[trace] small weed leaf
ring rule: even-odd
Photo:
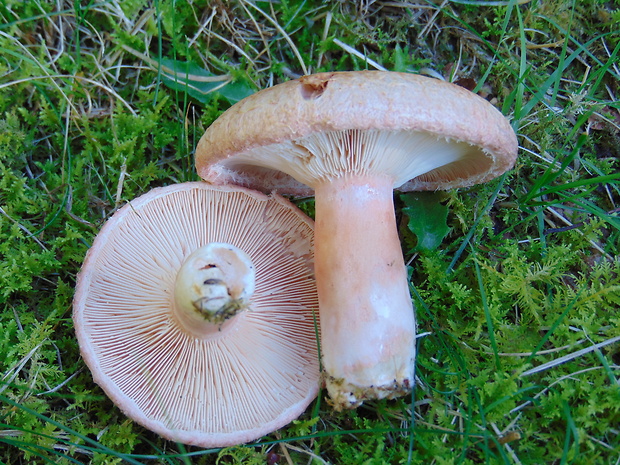
[[[438,248],[439,246],[450,231],[450,229],[447,225],[448,208],[441,204],[442,195],[438,193],[416,192],[412,193],[403,194],[401,198],[405,204],[403,211],[409,219],[408,224],[408,228],[416,235],[418,242],[413,251],[432,251]]]
[[[169,89],[185,92],[190,96],[204,104],[208,103],[216,92],[223,96],[231,105],[255,92],[248,85],[240,81],[235,81],[233,76],[227,75],[218,76],[211,73],[190,62],[184,62],[163,58],[159,62],[158,70],[161,74],[162,81]]]

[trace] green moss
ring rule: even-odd
[[[563,0],[492,6],[454,1],[437,5],[295,1],[254,3],[226,2],[135,1],[70,6],[58,11],[56,3],[11,1],[0,4],[0,334],[0,460],[4,463],[264,463],[275,454],[285,464],[285,449],[295,463],[426,463],[449,464],[507,463],[607,464],[616,461],[620,445],[616,425],[620,422],[618,374],[620,333],[619,204],[617,102],[618,4],[598,1],[567,2]],[[419,324],[416,399],[370,402],[355,412],[333,413],[321,398],[296,422],[255,444],[211,451],[171,444],[127,419],[98,388],[80,358],[70,313],[76,274],[99,228],[117,207],[156,186],[197,179],[192,153],[205,128],[231,104],[230,96],[215,94],[205,101],[165,83],[156,70],[126,46],[155,60],[161,57],[196,66],[215,75],[229,74],[246,89],[259,89],[302,72],[299,55],[307,69],[318,71],[373,68],[368,62],[342,49],[335,38],[390,70],[434,73],[452,79],[468,78],[513,120],[522,149],[515,170],[501,181],[442,194],[429,220],[441,237],[430,247],[413,250],[424,229],[409,228],[407,206],[397,197],[397,211]],[[315,213],[312,199],[296,201],[310,216]],[[605,344],[578,355],[594,344]]]

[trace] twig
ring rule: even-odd
[[[334,38],[333,43],[342,48],[342,49],[364,61],[368,64],[379,70],[384,71],[388,71],[383,66],[371,59],[366,56],[352,47],[344,43],[338,39]]]
[[[575,225],[552,208],[549,206],[545,209],[565,224],[572,229],[576,229],[579,234],[584,235],[583,231],[582,231]],[[611,255],[604,250],[597,244],[592,240],[587,241],[599,252],[608,259],[612,259]]]
[[[28,237],[32,238],[37,244],[45,250],[48,251],[47,247],[28,229],[16,220],[7,214],[5,210],[1,207],[0,208],[0,214],[4,215],[5,217],[16,224],[20,229],[26,233]]]
[[[115,209],[119,206],[121,202],[122,193],[124,185],[124,181],[127,174],[127,169],[126,160],[124,160],[121,166],[121,170],[118,181],[115,199]]]
[[[35,347],[27,354],[15,365],[7,370],[1,380],[2,384],[0,387],[0,393],[2,393],[13,381],[26,364],[39,349],[43,345],[43,341]],[[9,378],[9,373],[11,375]]]
[[[526,371],[521,374],[523,377],[547,370],[559,365],[606,346],[620,341],[620,335],[602,342],[566,355]]]
[[[59,390],[60,389],[69,382],[83,370],[83,368],[81,368],[77,370],[77,371],[67,378],[62,382],[56,386],[46,391],[36,394],[38,396],[53,393]]]

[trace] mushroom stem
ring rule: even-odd
[[[247,308],[255,286],[255,271],[250,257],[240,249],[230,244],[212,242],[198,249],[188,256],[177,273],[175,284],[175,312],[182,327],[197,336],[206,336],[222,329],[229,320]]]
[[[393,186],[389,177],[359,176],[345,176],[315,185],[316,212],[315,235],[315,269],[319,299],[323,365],[327,390],[336,409],[355,408],[365,400],[396,397],[411,391],[413,384],[413,372],[415,352],[415,319],[401,247],[397,232],[393,203]]]

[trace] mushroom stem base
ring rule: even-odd
[[[329,395],[328,403],[337,411],[356,408],[362,404],[365,400],[382,399],[384,398],[391,399],[406,395],[410,393],[412,389],[412,381],[408,378],[403,378],[384,385],[359,386],[348,382],[343,378],[337,378],[324,374],[323,378],[325,388]]]

